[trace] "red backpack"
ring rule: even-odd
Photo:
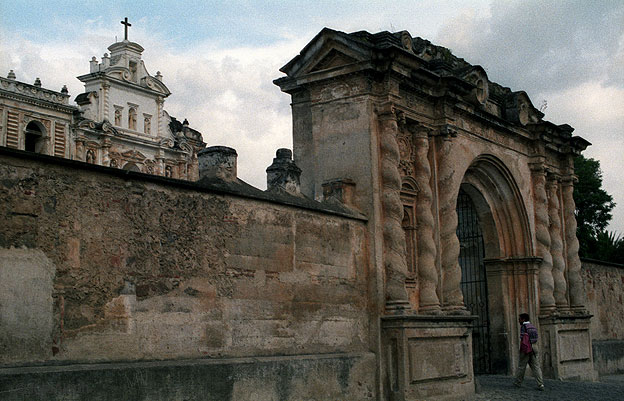
[[[521,337],[520,352],[524,354],[530,354],[533,352],[530,339],[529,334],[525,332]]]
[[[522,325],[521,336],[520,352],[525,354],[529,354],[533,352],[532,345],[530,344],[536,343],[538,339],[538,332],[535,326],[529,323]]]

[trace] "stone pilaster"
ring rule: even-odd
[[[578,252],[579,248],[579,242],[576,234],[577,228],[577,224],[575,216],[575,204],[573,196],[573,187],[575,180],[575,176],[566,176],[562,183],[563,212],[565,228],[565,240],[567,252],[566,254],[568,269],[568,278],[570,307],[573,312],[580,313],[585,311],[585,301],[584,288],[581,276],[581,263]]]
[[[101,147],[101,165],[106,166],[110,166],[110,159],[109,150],[112,144],[110,138],[106,137],[102,140]]]
[[[386,287],[385,291],[386,303],[386,312],[391,313],[399,313],[410,308],[405,283],[407,272],[407,266],[405,258],[405,234],[401,224],[403,216],[403,209],[400,197],[401,181],[399,170],[400,154],[397,139],[398,127],[394,108],[390,105],[385,105],[383,109],[378,116],[380,128],[381,185],[381,199],[383,227],[384,266],[386,278]]]
[[[548,201],[546,190],[546,169],[542,162],[531,164],[533,188],[535,223],[536,247],[536,255],[542,259],[539,269],[539,288],[540,314],[545,315],[551,314],[556,308],[554,294],[554,282],[552,272],[553,267],[550,249],[551,240],[549,230]]]
[[[164,98],[160,97],[156,100],[157,106],[157,131],[158,131],[156,135],[158,137],[163,137],[165,132],[164,127],[164,115],[163,117],[164,109],[163,111],[164,103]]]
[[[444,311],[450,313],[467,313],[463,300],[463,295],[460,287],[461,277],[461,268],[458,261],[460,250],[460,244],[456,232],[458,221],[456,206],[457,197],[452,185],[455,173],[451,152],[452,148],[452,137],[456,134],[447,127],[443,127],[442,140],[438,156],[438,175],[439,220],[442,284],[442,303]]]
[[[563,253],[562,228],[561,222],[559,188],[559,177],[554,175],[549,175],[547,186],[548,199],[549,231],[551,242],[550,251],[553,263],[552,273],[554,284],[553,294],[558,311],[567,311],[569,308],[567,297],[567,284],[565,276],[566,264]]]
[[[438,273],[436,265],[436,247],[434,239],[434,232],[435,224],[432,209],[433,196],[430,184],[431,176],[431,169],[428,156],[429,150],[429,130],[424,127],[417,127],[413,133],[414,143],[416,152],[414,161],[415,177],[419,190],[417,197],[416,208],[417,230],[417,244],[418,254],[417,258],[419,291],[419,313],[439,313],[441,309],[437,293],[438,281]]]
[[[104,119],[109,120],[109,106],[110,108],[109,93],[110,85],[107,81],[102,84],[103,97],[102,102],[102,115],[99,121],[103,121]]]

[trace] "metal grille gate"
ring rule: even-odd
[[[479,318],[474,322],[472,334],[473,342],[473,365],[475,374],[491,373],[490,343],[487,282],[484,264],[484,246],[483,237],[476,209],[471,199],[464,191],[460,191],[458,196],[457,205],[458,224],[457,233],[460,243],[460,251],[459,262],[462,273],[461,287],[466,307]]]

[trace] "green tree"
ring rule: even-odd
[[[581,257],[589,257],[603,259],[597,251],[599,239],[603,247],[608,242],[603,235],[610,236],[604,231],[612,217],[611,211],[615,206],[613,199],[602,187],[602,174],[599,161],[579,155],[574,159],[575,174],[579,177],[574,189],[574,197],[576,205],[577,233],[580,245],[579,253]],[[612,238],[616,239],[614,233]]]
[[[595,246],[588,250],[589,254],[588,257],[616,263],[624,264],[624,238],[612,232],[603,231],[599,233],[596,239]]]

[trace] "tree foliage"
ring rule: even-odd
[[[580,245],[579,253],[581,257],[586,257],[616,262],[621,262],[617,255],[617,249],[624,249],[624,240],[613,233],[606,232],[606,228],[612,217],[611,211],[615,206],[613,199],[602,187],[602,174],[599,161],[580,155],[574,159],[575,174],[579,177],[574,189],[574,197],[576,205],[577,233]]]

